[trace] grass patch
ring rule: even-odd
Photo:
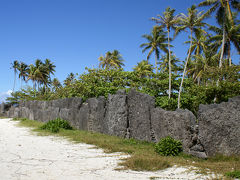
[[[68,121],[63,120],[59,118],[53,120],[51,120],[46,123],[40,127],[40,129],[47,130],[48,130],[53,133],[57,133],[61,130],[59,129],[63,129],[72,130],[73,129],[70,125]]]
[[[240,178],[240,171],[236,171],[238,170],[230,172],[225,173],[226,176],[233,178]]]
[[[0,117],[0,119],[7,119],[7,117]]]
[[[163,169],[175,165],[196,167],[198,173],[205,174],[212,172],[218,174],[225,174],[229,172],[235,172],[232,170],[240,170],[240,156],[231,156],[227,157],[225,156],[219,155],[209,158],[206,160],[201,159],[182,153],[178,156],[161,156],[155,152],[154,143],[145,142],[139,141],[132,139],[125,139],[114,136],[111,136],[103,134],[77,130],[76,129],[70,130],[62,129],[57,133],[53,133],[49,131],[41,129],[39,128],[44,124],[37,121],[33,121],[25,119],[20,119],[20,125],[22,126],[33,127],[36,132],[40,135],[49,135],[62,136],[77,143],[82,142],[84,143],[96,145],[96,147],[104,149],[106,153],[117,152],[123,152],[128,154],[132,156],[125,159],[119,164],[125,169],[154,171]],[[226,175],[225,178],[229,178]]]

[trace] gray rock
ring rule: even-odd
[[[128,94],[127,100],[128,108],[128,117],[129,123],[130,137],[140,140],[149,141],[151,141],[151,129],[150,114],[150,110],[154,108],[155,104],[155,99],[152,97],[148,95],[138,92],[135,90],[131,89]]]
[[[184,152],[188,152],[190,147],[192,146],[192,137],[194,132],[194,128],[196,121],[196,119],[192,112],[188,110],[183,110],[179,109],[176,111],[168,111],[164,110],[161,108],[154,108],[151,112],[151,118],[152,128],[155,135],[156,140],[158,141],[163,138],[167,136],[171,136],[173,138],[181,141],[183,145],[183,148]]]
[[[104,122],[105,109],[106,101],[104,97],[100,96],[99,98],[91,98],[86,101],[88,104],[89,109],[88,124],[88,131],[99,132],[103,132],[103,126],[102,126]]]
[[[200,152],[204,152],[204,149],[202,145],[201,144],[197,144],[193,146],[193,148],[192,146],[190,150]]]
[[[78,109],[79,110],[83,102],[82,98],[76,97],[72,98],[69,98],[69,107],[67,108],[72,109],[73,108],[74,109]]]
[[[72,109],[62,108],[64,109],[60,109],[59,116],[60,118],[69,122],[71,126],[76,127],[77,123],[76,122],[76,117],[78,112],[77,110],[73,108]]]
[[[77,113],[77,114],[75,118],[74,125],[77,129],[86,130],[86,131],[88,130],[88,126],[89,112],[89,108],[88,103],[83,103],[80,109]]]
[[[0,116],[3,116],[5,113],[6,112],[5,103],[1,103],[0,106]]]
[[[123,91],[119,92],[117,93],[119,94],[114,95],[110,95],[108,96],[106,109],[107,109],[104,122],[104,127],[103,132],[110,135],[114,135],[122,137],[125,137],[127,132],[127,128],[128,122],[127,123],[128,117],[127,101],[127,97],[126,94],[125,96]]]
[[[52,102],[52,106],[54,107],[61,108],[59,109],[65,108],[69,109],[74,108],[79,109],[83,101],[82,102],[82,98],[78,98],[77,97],[73,98],[69,98],[54,100]]]
[[[192,151],[192,150],[188,153],[191,154],[191,155],[202,159],[206,159],[207,157],[206,153],[204,152]]]
[[[200,105],[198,114],[199,126],[199,139],[203,146],[206,152],[207,156],[211,156],[219,153],[226,155],[236,154],[240,154],[240,100],[240,96],[228,100],[230,102],[224,102],[220,104],[210,105]]]
[[[120,89],[115,93],[118,95],[126,95],[126,90],[124,89]]]

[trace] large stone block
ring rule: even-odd
[[[0,116],[5,116],[7,111],[9,110],[10,106],[10,105],[3,103],[1,103],[0,106]]]
[[[78,129],[82,130],[86,130],[87,132],[88,128],[88,122],[90,110],[89,109],[88,103],[83,103],[80,109],[79,111],[78,109],[74,122],[74,126]]]
[[[199,139],[205,150],[208,156],[214,155],[218,153],[226,155],[236,154],[240,154],[240,96],[228,100],[230,101],[224,102],[220,104],[208,105],[200,105],[198,114],[199,126]]]
[[[194,127],[196,123],[196,119],[192,112],[188,110],[183,110],[179,109],[175,111],[170,111],[162,110],[164,109],[158,107],[151,110],[151,117],[152,129],[157,142],[158,141],[163,138],[167,136],[171,136],[175,139],[180,140],[183,144],[183,148],[184,152],[189,152],[189,149],[192,145],[192,138],[194,130]]]
[[[128,108],[128,116],[130,133],[130,137],[140,140],[151,141],[151,133],[150,110],[154,108],[155,104],[155,99],[152,97],[148,95],[141,93],[138,92],[132,89],[128,94],[127,100]]]
[[[78,110],[73,108],[72,109],[62,108],[64,109],[60,109],[59,116],[61,119],[68,121],[71,125],[72,126],[77,128],[76,125],[76,117],[78,113]]]
[[[71,97],[73,98],[69,98],[69,102],[68,107],[70,109],[78,109],[79,110],[83,102],[82,98],[76,97]]]
[[[82,102],[82,98],[74,97],[73,98],[69,98],[54,100],[52,101],[52,105],[53,107],[57,107],[61,109],[64,108],[71,109],[73,108],[78,109],[80,108],[83,101]]]
[[[103,127],[105,111],[106,99],[103,97],[101,96],[97,98],[91,98],[86,101],[88,104],[89,109],[88,124],[88,131],[99,132],[103,132]]]
[[[110,135],[114,135],[122,137],[125,137],[127,132],[128,120],[128,115],[127,98],[126,94],[118,94],[114,95],[109,95],[107,100],[106,113],[105,117],[104,124],[103,132]]]

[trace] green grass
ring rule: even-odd
[[[0,117],[0,119],[6,119],[8,117]]]
[[[229,172],[225,173],[226,176],[234,178],[240,178],[240,171],[231,171],[233,172]]]
[[[99,148],[103,148],[106,153],[117,152],[122,152],[132,155],[119,164],[125,169],[140,170],[154,171],[164,169],[171,166],[175,165],[184,166],[188,167],[189,166],[198,168],[198,173],[205,174],[210,172],[218,174],[225,174],[229,172],[236,171],[240,171],[240,156],[232,156],[228,157],[220,155],[210,158],[206,160],[196,158],[186,154],[182,153],[178,156],[160,156],[155,152],[154,143],[145,142],[139,141],[132,139],[125,139],[114,136],[111,136],[103,134],[77,130],[76,129],[70,130],[66,130],[62,129],[57,133],[51,133],[50,131],[39,129],[44,123],[39,122],[25,119],[20,119],[20,126],[34,127],[33,131],[38,132],[38,135],[49,135],[62,136],[68,139],[77,143],[83,143],[92,144]],[[229,177],[225,176],[226,180]]]

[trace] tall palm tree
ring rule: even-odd
[[[178,16],[174,16],[175,10],[176,9],[170,9],[172,8],[168,7],[163,14],[163,16],[157,15],[158,18],[153,18],[151,19],[157,22],[155,23],[160,23],[162,28],[163,27],[166,28],[168,33],[168,54],[169,60],[168,59],[169,66],[168,64],[169,70],[169,100],[171,96],[171,58],[170,41],[170,31],[172,28],[175,29],[175,25],[178,24],[179,20],[179,18]]]
[[[155,53],[155,64],[156,74],[157,72],[157,62],[159,58],[160,52],[160,50],[167,52],[167,46],[166,42],[167,42],[166,34],[162,29],[161,27],[155,26],[154,27],[151,33],[152,34],[146,35],[148,34],[143,35],[142,37],[146,39],[149,42],[141,44],[140,47],[143,48],[142,52],[146,52],[144,51],[149,50],[149,52],[147,56],[147,61],[149,61],[149,59],[153,52]]]
[[[24,64],[26,63],[21,62],[19,65],[18,69],[19,71],[19,78],[21,82],[21,89],[22,87],[22,81],[26,81],[26,78],[28,74],[27,75],[28,71],[28,65]]]
[[[231,21],[227,19],[225,23],[225,27],[221,27],[221,23],[220,26],[220,28],[215,26],[210,26],[209,29],[214,32],[217,35],[210,37],[209,42],[213,42],[217,48],[221,48],[222,44],[223,35],[223,31],[225,31],[225,36],[224,49],[223,56],[227,56],[227,58],[229,61],[229,63],[230,67],[232,63],[231,60],[231,49],[232,45],[236,48],[239,54],[240,54],[240,25],[238,21],[237,23],[236,16],[232,15],[234,16],[232,23]],[[222,55],[222,52],[221,53]]]
[[[122,55],[120,54],[118,50],[114,50],[113,52],[108,51],[105,55],[105,58],[104,56],[100,56],[99,59],[100,62],[99,67],[105,68],[108,69],[112,68],[119,69],[123,67],[121,66],[124,66]]]
[[[237,9],[235,10],[240,11],[240,4],[239,0],[205,0],[198,5],[200,6],[210,6],[210,8],[207,12],[207,14],[210,14],[216,11],[216,17],[218,24],[222,24],[222,30],[223,28],[222,34],[222,38],[221,53],[219,61],[219,66],[221,69],[222,65],[222,62],[224,54],[224,50],[226,38],[226,34],[225,30],[227,30],[224,28],[227,20],[228,19],[233,23],[232,9]]]
[[[188,12],[187,15],[186,15],[182,13],[180,15],[180,24],[176,29],[175,35],[176,35],[180,32],[186,29],[189,29],[190,31],[190,45],[187,58],[185,62],[184,69],[180,86],[179,90],[178,99],[178,108],[180,108],[180,101],[182,88],[185,75],[188,62],[190,58],[191,54],[192,44],[193,32],[199,31],[197,30],[202,27],[206,25],[204,24],[206,23],[202,22],[205,17],[206,19],[207,14],[204,14],[203,11],[198,12],[195,5],[192,5],[191,8],[188,8]]]
[[[150,77],[153,72],[153,68],[152,64],[149,64],[147,60],[142,60],[141,62],[137,63],[137,65],[133,68],[134,72],[136,72],[139,76],[140,78],[147,77],[147,76]]]
[[[14,70],[14,80],[13,91],[13,93],[15,89],[16,79],[17,71],[19,67],[19,62],[16,60],[11,64],[11,68],[15,69]]]

